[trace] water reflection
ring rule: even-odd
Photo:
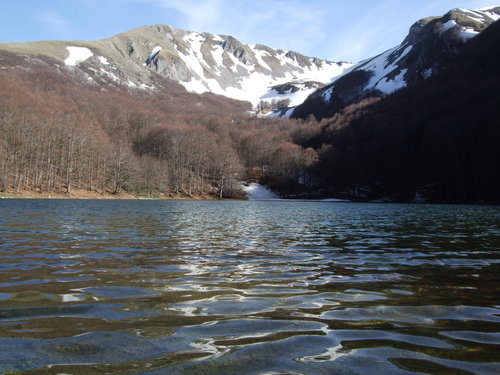
[[[44,370],[46,374],[76,373],[157,374],[354,374],[365,373],[396,374],[419,373],[500,374],[498,359],[500,312],[498,301],[500,249],[500,211],[497,207],[390,205],[306,202],[42,201],[0,201],[0,373]]]

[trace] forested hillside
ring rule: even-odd
[[[303,156],[312,152],[291,143],[290,133],[299,123],[294,121],[253,119],[247,113],[251,104],[208,94],[199,95],[187,93],[183,87],[171,81],[158,79],[156,91],[124,89],[81,84],[83,77],[47,58],[34,58],[2,51],[0,57],[2,67],[0,74],[0,190],[10,192],[34,191],[71,194],[82,191],[119,195],[125,192],[144,197],[242,197],[238,182],[247,179],[246,171],[253,171],[252,177],[260,177],[262,169],[277,176],[290,176],[306,166]]]
[[[370,99],[346,108],[332,118],[321,121],[318,133],[301,142],[304,146],[317,148],[321,162],[315,167],[326,194],[343,194],[365,200],[386,198],[397,201],[461,202],[477,202],[500,203],[500,176],[498,167],[500,160],[500,91],[500,23],[496,22],[467,44],[459,56],[443,73],[412,88],[406,88],[382,99]]]

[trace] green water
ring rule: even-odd
[[[268,201],[259,202],[36,200],[0,200],[0,374],[296,374],[500,374],[500,207],[450,206]]]

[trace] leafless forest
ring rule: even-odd
[[[2,61],[6,66],[0,72],[0,190],[17,192],[26,191],[71,193],[84,190],[105,194],[120,194],[124,192],[144,197],[240,197],[239,181],[266,177],[278,182],[297,179],[318,157],[312,148],[305,149],[293,142],[294,135],[301,133],[304,127],[317,125],[294,120],[264,120],[251,117],[248,113],[250,105],[209,94],[197,95],[187,93],[181,86],[169,81],[161,81],[156,91],[129,90],[118,87],[104,88],[81,83],[83,78],[63,68],[55,69],[45,61],[30,62],[30,68],[23,68],[24,59],[5,52]]]

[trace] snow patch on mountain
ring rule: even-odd
[[[500,15],[490,12],[487,11],[485,12],[484,13],[493,20],[496,21],[500,19]]]
[[[379,90],[387,94],[392,93],[406,86],[406,82],[404,77],[408,69],[403,69],[399,74],[392,79],[386,78],[380,80],[376,83],[374,87]]]
[[[120,80],[115,74],[104,69],[100,69],[100,71],[101,75],[105,76],[112,80],[113,81],[119,83],[120,81]]]
[[[466,39],[472,38],[478,35],[480,33],[472,28],[463,28],[461,32],[463,38]]]
[[[252,48],[254,48],[256,52],[255,56],[256,56],[259,65],[260,65],[271,72],[273,70],[272,69],[268,64],[268,63],[264,61],[264,57],[271,57],[271,55],[270,53],[266,51],[260,50],[255,49],[255,45],[252,45]]]
[[[405,47],[401,46],[395,47],[385,52],[374,58],[363,61],[354,67],[353,70],[359,69],[361,68],[366,71],[371,72],[372,76],[366,87],[378,90],[385,94],[389,94],[405,86],[406,84],[404,77],[408,69],[400,69],[397,62],[401,61],[413,48],[412,44]]]
[[[488,7],[471,10],[462,8],[458,8],[459,11],[472,15],[472,17],[469,17],[479,22],[484,22],[485,18],[489,18],[494,21],[496,21],[500,19],[500,15],[491,11],[495,8],[494,6],[490,6]]]
[[[457,24],[458,23],[454,20],[449,20],[449,21],[442,25],[441,28],[441,33],[445,32],[451,29],[456,28],[461,35],[463,39],[469,39],[478,35],[480,31],[476,31],[474,28],[468,27],[463,27]],[[481,22],[482,20],[477,18],[471,17],[469,17],[476,21]]]
[[[102,56],[99,56],[98,58],[101,63],[101,64],[106,65],[110,65],[110,64],[106,57]]]
[[[309,88],[305,85],[300,83],[296,85],[300,89],[296,91],[289,90],[281,93],[277,91],[272,87],[296,81],[303,82],[312,81],[319,82],[323,84],[331,83],[334,79],[345,71],[351,64],[345,63],[338,65],[335,63],[325,63],[322,70],[315,65],[308,67],[287,72],[281,77],[275,77],[272,75],[256,71],[249,72],[248,76],[241,78],[237,85],[232,86],[225,89],[220,94],[236,99],[249,101],[255,106],[262,101],[271,101],[290,100],[289,105],[294,106],[301,104],[316,88]],[[287,59],[283,59],[279,62],[285,66],[290,63]]]
[[[287,106],[295,106],[300,104],[312,93],[317,90],[317,88],[322,85],[318,82],[291,81],[281,85],[277,85],[267,89],[267,93],[260,96],[261,102],[268,103],[276,103],[284,100],[287,101]]]
[[[179,81],[189,92],[200,93],[209,92],[240,100],[251,102],[255,108],[262,100],[267,101],[289,99],[293,106],[299,104],[316,89],[304,86],[297,91],[281,92],[273,91],[274,86],[294,81],[315,81],[325,84],[330,83],[352,65],[348,63],[338,63],[320,60],[303,56],[289,51],[276,50],[264,46],[240,43],[233,38],[225,36],[194,32],[185,32],[182,39],[182,48],[175,44],[176,53],[190,72],[189,79]]]
[[[153,49],[147,58],[145,62],[146,65],[150,65],[151,64],[153,60],[158,54],[162,49],[162,47],[161,46],[157,46],[153,48]]]
[[[456,26],[457,26],[457,24],[455,20],[450,20],[441,26],[441,33],[446,31]]]
[[[215,62],[217,67],[219,67],[223,66],[224,64],[224,49],[219,46],[212,50],[212,56]],[[220,73],[220,68],[218,69]]]
[[[334,89],[334,86],[333,86],[329,88],[324,92],[322,93],[322,97],[325,102],[325,103],[329,103],[331,99],[332,94]]]
[[[63,62],[68,66],[75,66],[83,62],[93,56],[93,54],[90,49],[89,49],[85,47],[68,46],[66,48],[69,54],[67,58]]]

